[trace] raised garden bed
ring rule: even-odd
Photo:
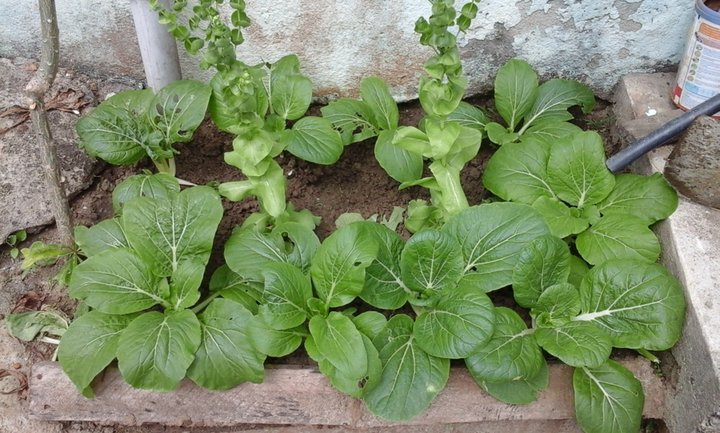
[[[96,399],[88,400],[79,395],[55,363],[36,366],[31,379],[31,411],[34,418],[40,420],[66,420],[129,425],[157,424],[176,426],[238,426],[290,424],[300,426],[341,426],[366,429],[401,425],[380,420],[362,408],[361,402],[341,394],[332,388],[317,370],[271,367],[263,385],[248,384],[220,393],[205,391],[186,380],[176,392],[168,394],[135,390],[123,382],[116,370],[110,369],[95,383]],[[485,394],[463,369],[454,369],[447,387],[425,414],[409,421],[407,425],[423,425],[431,429],[488,422],[504,432],[509,421],[527,428],[547,427],[549,431],[580,431],[573,419],[574,410],[571,389],[572,369],[554,364],[551,368],[550,388],[541,394],[538,402],[525,406],[508,406]],[[371,199],[381,190],[380,198],[385,207],[402,204],[407,192],[397,191],[375,162],[368,146],[361,144],[349,148],[338,164],[325,168],[318,168],[289,157],[283,164],[288,172],[293,172],[288,193],[330,221],[341,212],[331,203],[336,203],[338,190],[342,201],[354,200],[363,213],[370,213],[380,203]],[[227,136],[205,125],[194,142],[182,147],[177,163],[179,173],[188,173],[187,179],[196,183],[204,183],[212,179],[232,179],[233,172],[216,157],[222,152]],[[112,215],[111,186],[137,169],[110,168],[92,190],[79,198],[75,203],[76,217],[87,224],[93,223],[96,217]],[[643,416],[647,419],[661,420],[665,418],[666,385],[645,359],[634,359],[626,364],[642,382],[646,393],[646,401]],[[228,205],[218,238],[227,237],[231,229],[256,208],[254,203]],[[488,156],[482,154],[471,162],[464,178],[470,185],[482,168]],[[514,305],[510,292],[504,291],[493,297],[497,305]],[[409,105],[401,110],[404,119],[416,117],[420,107]],[[480,197],[484,194],[479,182],[474,181],[478,188],[468,190],[469,196]],[[353,182],[352,168],[362,167],[360,182]],[[332,225],[325,222],[319,232],[327,235],[332,231]],[[200,152],[191,152],[196,143],[202,145]],[[154,401],[153,407],[147,407],[147,401]],[[595,116],[606,116],[605,110]],[[296,186],[303,192],[294,192]]]
[[[154,423],[187,426],[227,426],[239,423],[223,413],[239,413],[245,423],[382,428],[402,423],[425,425],[466,424],[486,421],[565,422],[571,409],[583,431],[624,433],[639,430],[642,418],[663,418],[663,385],[646,361],[628,361],[629,369],[611,359],[613,348],[632,349],[657,362],[652,352],[667,350],[679,339],[685,306],[680,283],[657,262],[661,246],[649,226],[668,217],[677,207],[677,195],[660,176],[615,175],[607,170],[602,137],[572,124],[571,106],[590,113],[596,102],[587,86],[559,78],[540,85],[537,74],[524,60],[511,60],[497,72],[494,111],[489,116],[461,99],[466,88],[452,26],[466,31],[479,9],[473,0],[456,11],[452,2],[434,2],[432,18],[416,22],[422,44],[435,48],[418,91],[425,116],[416,126],[403,126],[387,85],[375,77],[360,81],[360,100],[338,100],[321,109],[322,116],[306,116],[312,88],[292,54],[272,64],[245,66],[227,48],[242,42],[235,30],[213,28],[204,62],[219,71],[210,84],[179,80],[157,91],[133,91],[114,96],[77,123],[81,146],[92,155],[118,165],[132,165],[148,156],[160,172],[125,178],[104,201],[106,221],[76,231],[76,248],[33,245],[25,260],[44,260],[49,247],[70,258],[64,274],[71,296],[82,301],[72,325],[60,330],[59,363],[83,397],[99,399],[60,407],[71,399],[33,394],[32,413],[41,420],[72,412],[80,419],[135,424]],[[367,215],[345,215],[314,233],[318,218],[289,204],[308,196],[309,179],[288,190],[286,176],[319,170],[282,154],[283,150],[314,164],[336,164],[346,147],[364,149],[361,142],[374,137],[378,165],[405,188],[423,187],[430,196],[409,202],[404,220],[396,208],[366,220]],[[175,150],[220,156],[246,176],[211,186],[197,186],[201,163],[188,159],[185,173]],[[285,357],[301,346],[334,388],[359,399],[341,398],[311,370],[263,369],[267,357]],[[206,106],[216,126],[233,135],[232,145],[185,146],[204,119]],[[331,169],[340,176],[328,181],[345,195],[370,200],[393,182],[367,182],[365,195],[353,185],[342,191],[348,173]],[[136,391],[117,383],[120,377],[133,387],[153,390],[151,401],[181,408],[181,418],[147,406]],[[58,366],[42,365],[33,374],[33,391],[57,383]],[[210,396],[211,410],[189,402],[202,395],[184,377],[229,399],[227,409]],[[130,396],[122,419],[97,408],[106,397]],[[160,15],[191,52],[200,47],[167,10]],[[233,26],[245,27],[244,2],[231,2]],[[478,386],[498,399],[524,408],[488,402],[489,413],[472,409],[486,400]],[[453,371],[449,382],[450,360],[464,360],[470,374]],[[485,135],[498,148],[491,156],[478,150]],[[289,399],[300,382],[314,385],[297,400]],[[336,406],[313,413],[324,395]],[[574,368],[548,364],[544,352]],[[255,198],[237,206],[221,202],[220,195],[234,202]],[[307,210],[318,209],[318,196],[313,196]],[[341,206],[329,199],[330,216]],[[82,200],[103,204],[89,193]],[[369,164],[350,162],[358,172]],[[221,143],[229,137],[209,131]],[[119,372],[105,369],[116,360]]]

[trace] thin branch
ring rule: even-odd
[[[52,136],[44,104],[44,97],[54,81],[58,69],[59,49],[59,32],[57,22],[57,17],[54,0],[39,0],[41,36],[42,40],[40,65],[38,71],[25,88],[27,101],[35,131],[37,135],[37,150],[41,159],[42,169],[45,173],[51,205],[61,243],[71,247],[74,243],[72,233],[72,220],[60,170],[57,154],[56,144]]]

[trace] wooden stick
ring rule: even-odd
[[[58,69],[59,49],[59,34],[55,4],[55,0],[39,0],[39,6],[41,22],[41,34],[42,40],[40,65],[38,71],[25,88],[28,106],[30,110],[33,125],[38,138],[37,149],[41,159],[42,168],[46,177],[50,201],[61,243],[71,247],[74,243],[72,232],[72,218],[64,188],[57,155],[56,144],[52,136],[44,104],[44,97],[54,81]]]

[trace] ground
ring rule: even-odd
[[[71,315],[74,305],[67,297],[65,288],[49,282],[58,268],[42,268],[25,275],[20,269],[20,260],[10,258],[9,247],[0,248],[0,433],[72,433],[81,432],[104,433],[132,433],[176,430],[139,428],[105,427],[88,424],[42,423],[30,421],[27,417],[27,378],[34,362],[51,359],[54,348],[44,343],[25,344],[9,336],[1,319],[10,312],[56,307]],[[300,209],[308,209],[322,218],[317,234],[323,239],[333,230],[335,219],[343,212],[357,212],[367,217],[373,214],[390,215],[395,206],[405,206],[410,199],[427,197],[426,192],[418,187],[398,191],[398,184],[387,176],[375,160],[371,141],[348,146],[339,162],[332,166],[317,166],[297,159],[290,155],[282,155],[279,160],[288,178],[288,200]],[[177,176],[198,184],[241,179],[240,171],[222,162],[223,152],[231,149],[231,136],[218,130],[207,120],[196,133],[193,141],[178,147]],[[118,183],[128,176],[153,167],[144,162],[130,167],[105,167],[91,179],[90,186],[71,201],[74,220],[77,224],[88,225],[112,216],[111,192]],[[225,215],[219,229],[209,269],[219,266],[222,261],[222,244],[233,228],[258,208],[254,199],[238,203],[225,202]],[[462,181],[471,204],[478,204],[486,195],[481,183],[482,168],[490,153],[489,145],[484,144],[485,148],[464,170]],[[607,132],[612,121],[608,104],[601,101],[596,111],[582,121],[582,125]],[[407,103],[400,107],[402,125],[416,125],[422,114],[418,103]],[[20,247],[28,247],[31,242],[39,240],[51,242],[57,238],[53,227],[36,230]],[[74,134],[71,122],[52,124],[58,134]],[[488,97],[474,97],[471,102],[487,107]],[[109,83],[100,80],[86,78],[101,86]],[[25,68],[27,77],[33,72],[32,68]],[[0,130],[0,145],[5,138]],[[502,306],[502,299],[495,303]],[[0,113],[8,107],[0,107]]]

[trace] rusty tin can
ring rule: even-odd
[[[679,67],[676,85],[673,91],[673,101],[680,108],[687,111],[720,92],[720,13],[716,9],[720,1],[712,0],[696,0],[696,18],[690,33],[684,56]],[[720,112],[713,117],[720,120]]]

